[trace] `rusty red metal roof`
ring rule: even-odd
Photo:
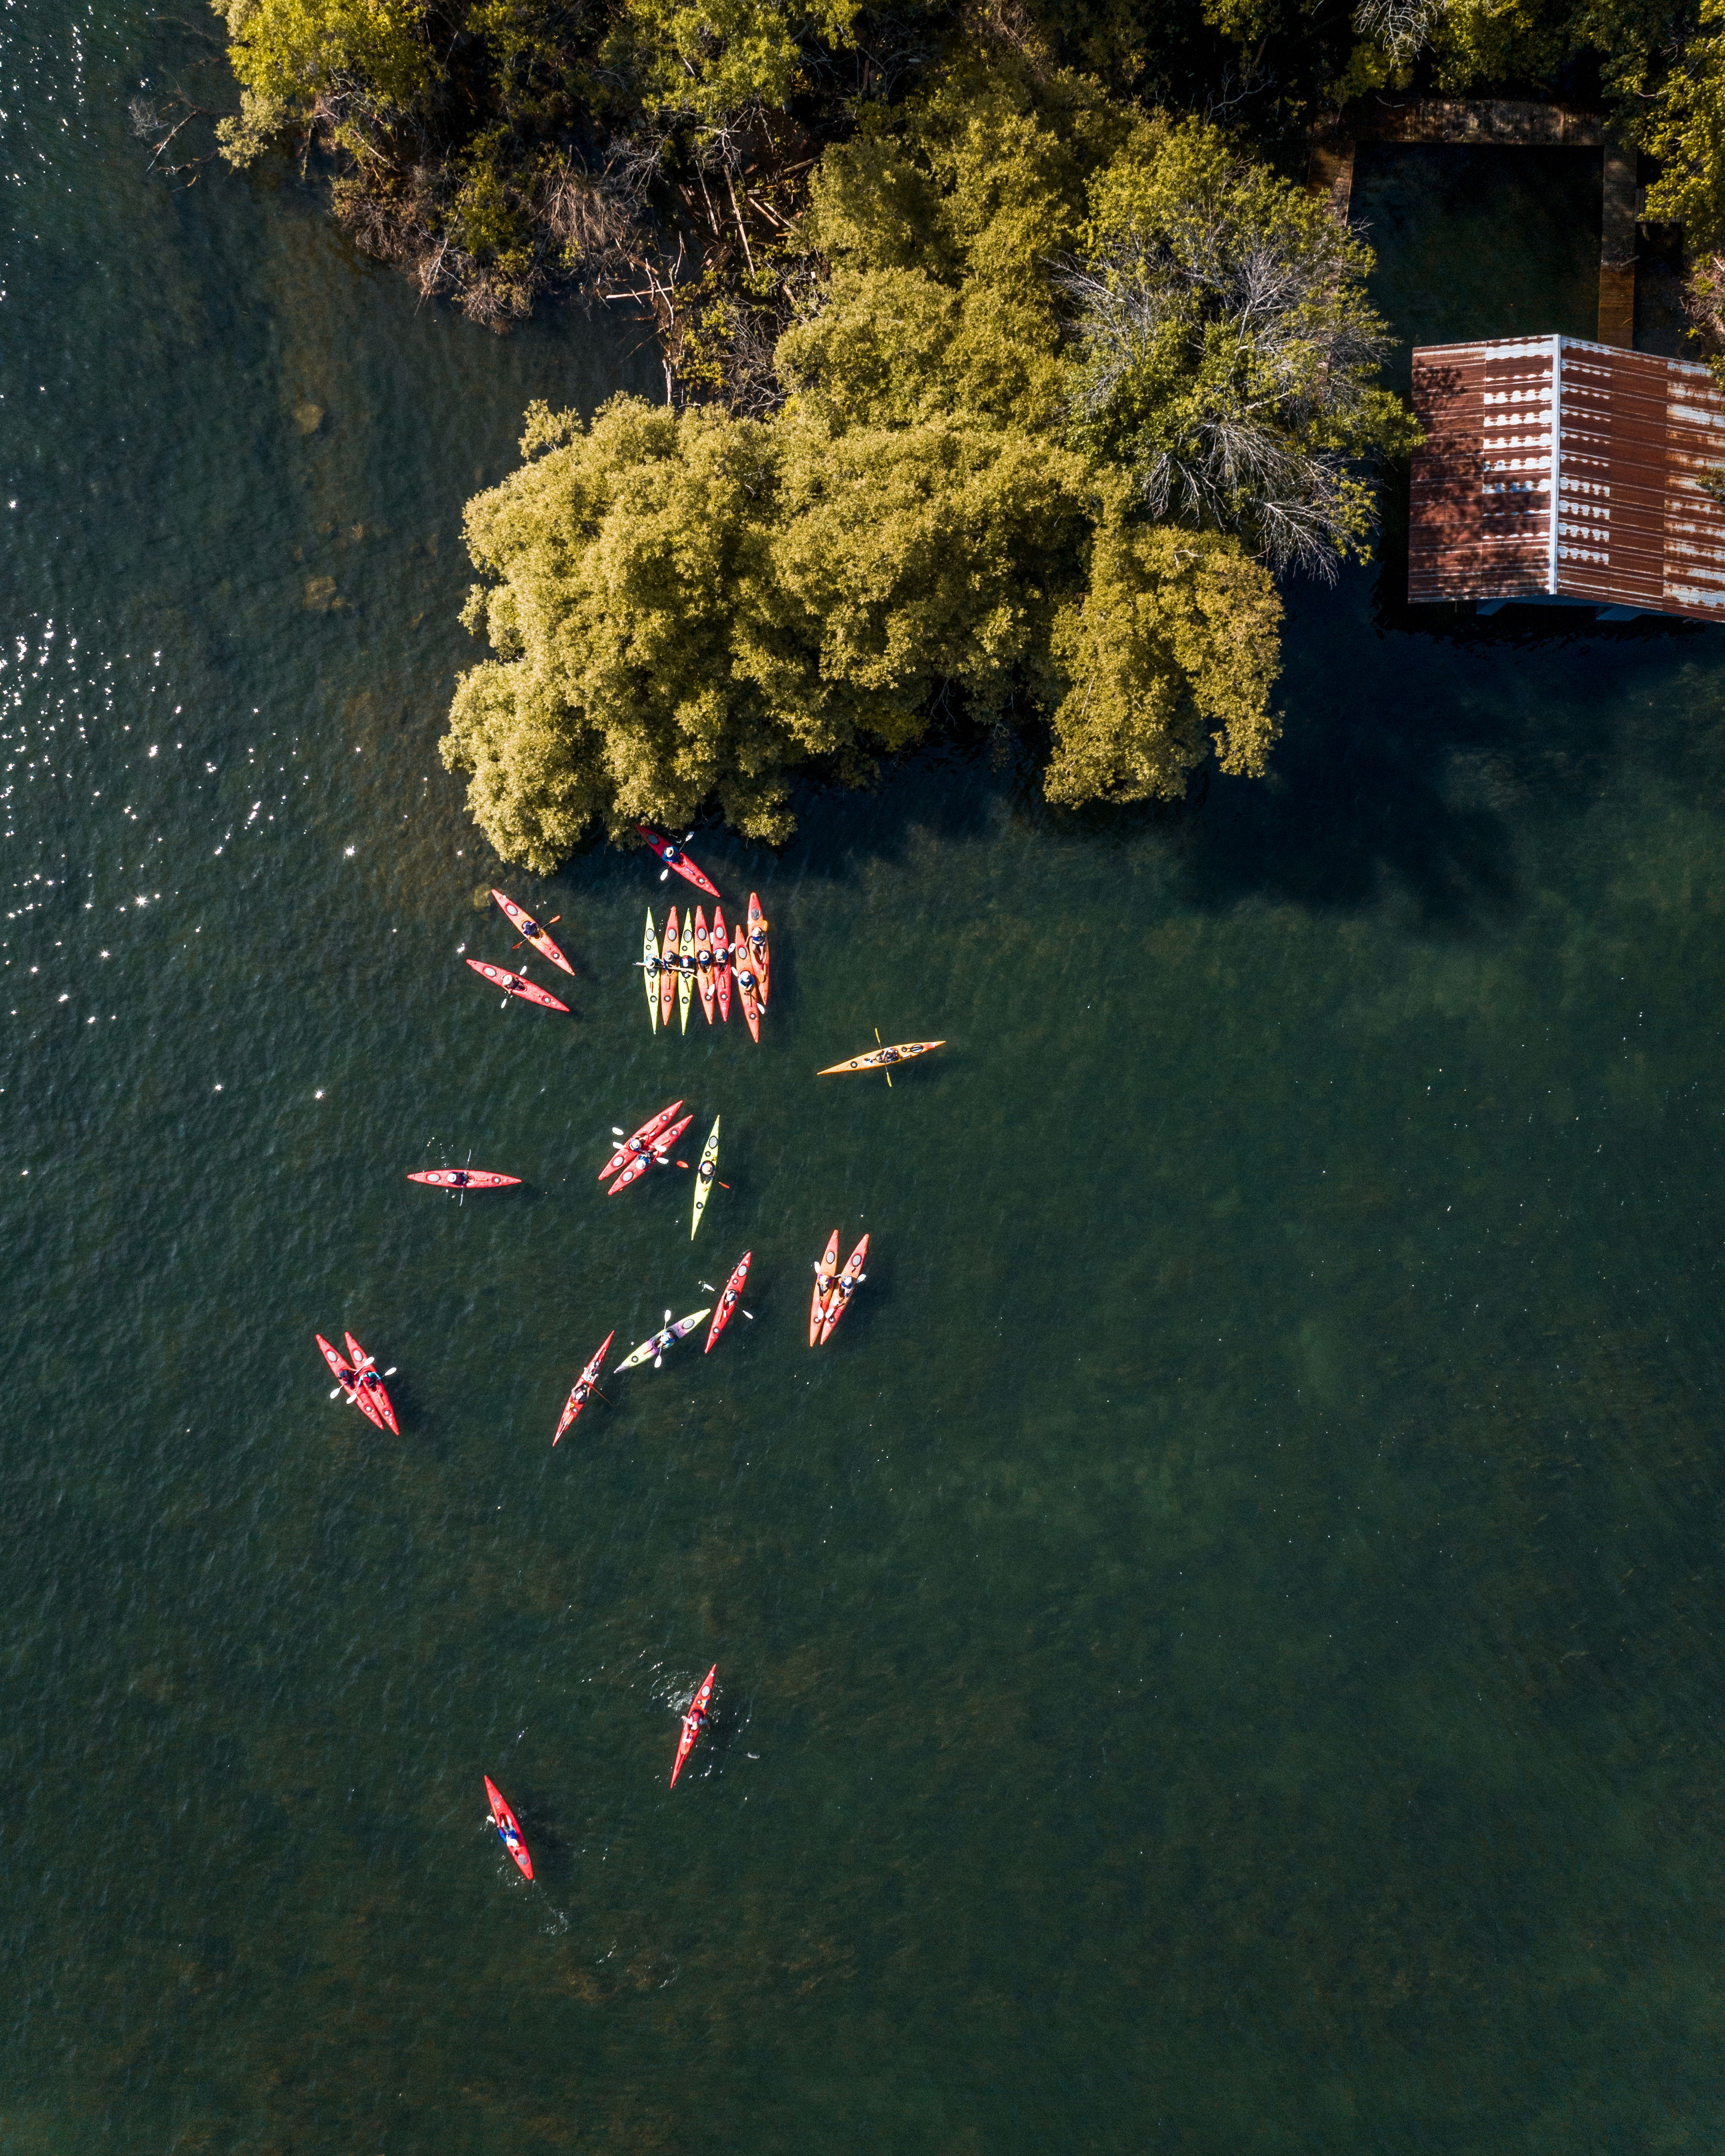
[[[1725,402],[1706,367],[1582,340],[1554,336],[1419,347],[1413,353],[1413,401],[1427,439],[1413,461],[1409,591],[1411,602],[1553,597],[1710,620],[1725,620],[1725,507],[1700,490],[1700,477],[1725,466]]]

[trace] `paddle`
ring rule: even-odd
[[[884,1074],[886,1078],[886,1081],[891,1090],[892,1082],[890,1070],[886,1070],[883,1065]],[[878,1045],[883,1045],[878,1027],[874,1029]]]
[[[698,1283],[706,1291],[716,1294],[720,1292],[712,1284],[703,1281]],[[739,1305],[742,1314],[753,1322],[753,1313]]]
[[[665,1347],[670,1343],[662,1341],[660,1349],[654,1360],[654,1366],[655,1369],[661,1367]],[[670,1326],[672,1317],[672,1310],[668,1306],[664,1312],[664,1322],[665,1328]]]

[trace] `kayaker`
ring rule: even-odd
[[[666,839],[664,843],[660,858],[668,865],[675,865],[682,860],[683,857],[680,847]]]
[[[452,1187],[461,1188],[466,1187],[470,1181],[470,1176],[466,1170],[453,1172],[451,1178]]]
[[[697,1168],[698,1179],[704,1184],[709,1184],[714,1180],[716,1171],[715,1164],[711,1160],[703,1158]]]

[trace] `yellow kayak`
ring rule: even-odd
[[[652,1029],[656,1033],[658,1025],[659,990],[659,946],[650,908],[647,911],[644,932],[643,968]]]
[[[693,993],[694,982],[695,939],[692,912],[687,912],[683,921],[680,948],[683,963],[677,982],[681,1030],[685,1035]]]
[[[889,1070],[896,1064],[925,1054],[946,1044],[942,1041],[927,1041],[885,1046],[819,1071],[816,1075],[839,1075],[881,1069]]]
[[[696,1173],[691,1229],[691,1241],[698,1230],[715,1176],[721,1118],[716,1116],[702,1152]]]

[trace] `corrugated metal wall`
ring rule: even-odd
[[[1725,618],[1725,509],[1699,490],[1698,476],[1725,465],[1725,406],[1706,367],[1579,340],[1546,338],[1418,348],[1414,354],[1414,402],[1428,439],[1414,459],[1409,589],[1413,602],[1555,594],[1707,619]]]

